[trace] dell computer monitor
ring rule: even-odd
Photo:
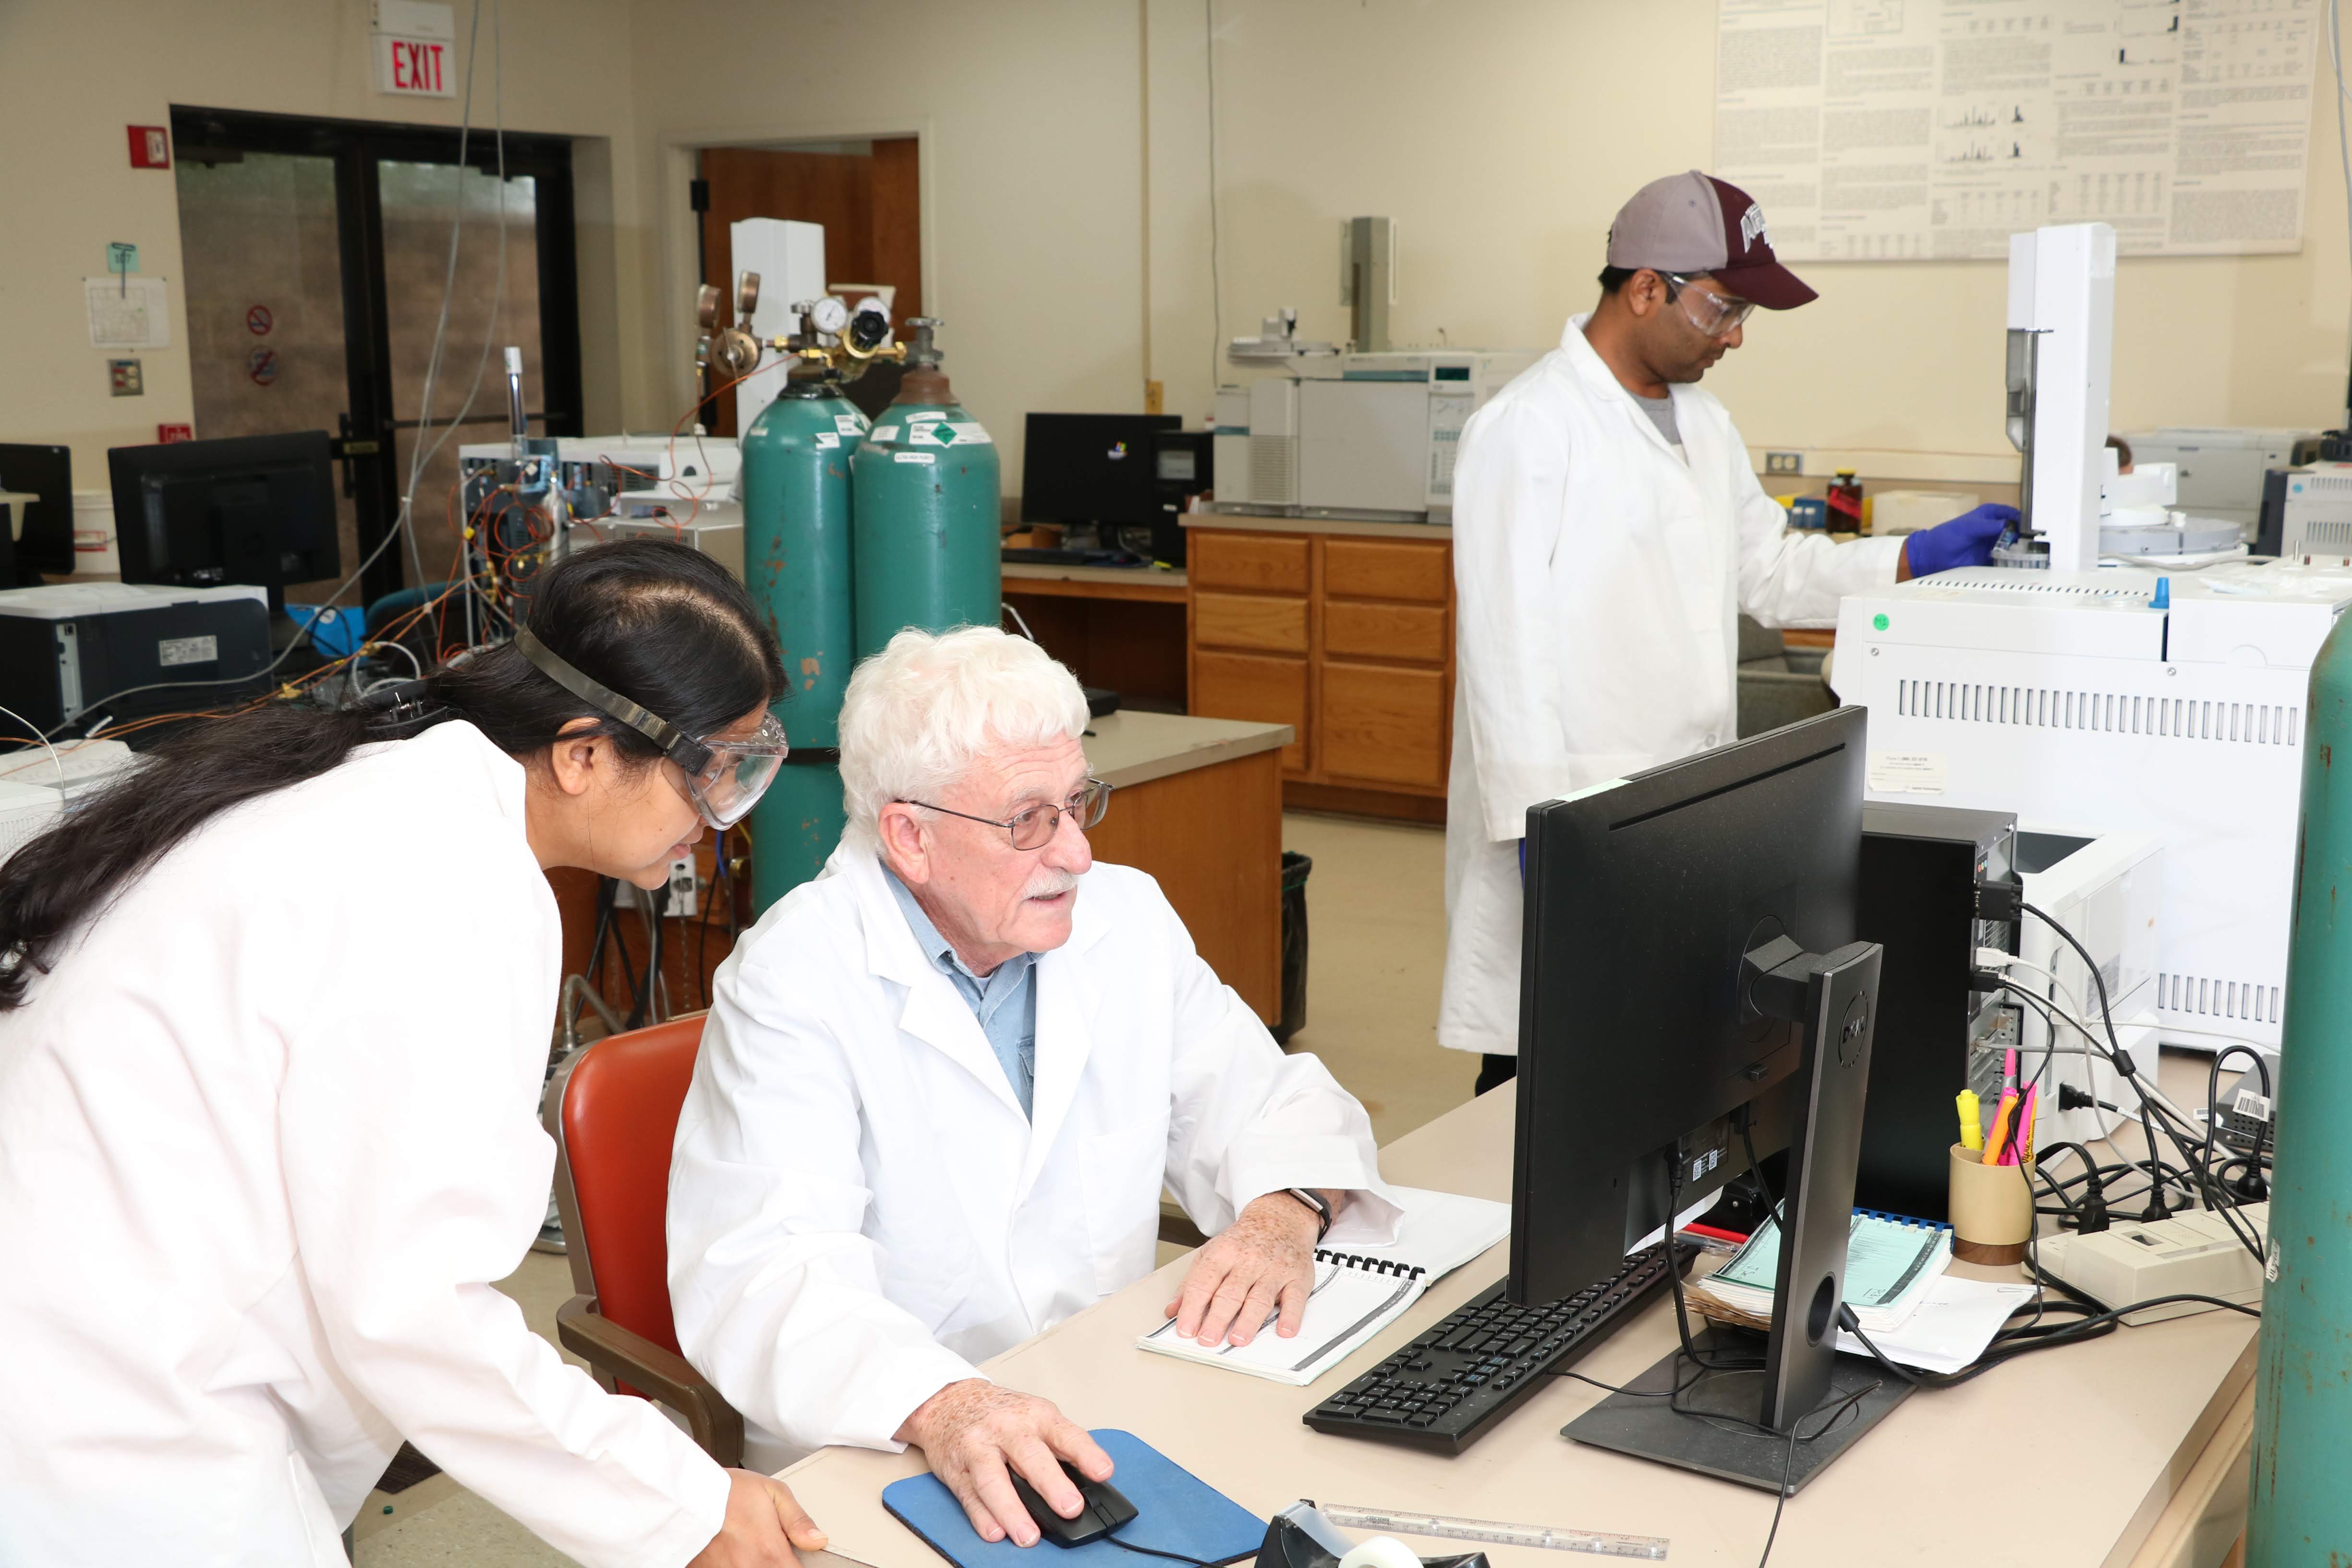
[[[69,450],[63,446],[0,443],[0,489],[38,498],[22,507],[22,534],[0,543],[0,587],[40,584],[43,574],[69,575],[75,568]],[[0,519],[5,519],[6,509],[0,507]]]
[[[281,606],[282,586],[336,575],[341,570],[330,437],[323,431],[112,448],[108,452],[123,581],[191,586],[246,584],[268,588],[273,609]]]
[[[1770,1154],[1790,1152],[1781,1238],[1781,1311],[1798,1296],[1793,1324],[1780,1321],[1727,1412],[1779,1431],[1814,1410],[1832,1389],[1834,1336],[1866,1081],[1879,949],[1855,942],[1865,752],[1864,710],[1846,708],[1529,810],[1509,1290],[1514,1301],[1538,1302],[1570,1295],[1614,1274],[1633,1245]],[[1648,1431],[1622,1442],[1570,1428],[1571,1436],[1676,1463],[1694,1462],[1671,1450],[1715,1431],[1678,1411],[1653,1409]],[[1784,1456],[1775,1442],[1757,1450],[1759,1472],[1733,1478],[1778,1484]]]

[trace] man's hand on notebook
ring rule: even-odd
[[[1010,1470],[1014,1468],[1045,1501],[1066,1518],[1076,1517],[1083,1500],[1060,1467],[1065,1458],[1093,1480],[1108,1480],[1114,1463],[1087,1431],[1066,1418],[1052,1402],[975,1378],[950,1384],[929,1398],[903,1422],[897,1437],[922,1449],[934,1475],[957,1497],[981,1539],[992,1542],[1008,1537],[1023,1548],[1035,1544],[1041,1534],[1011,1486]]]
[[[1244,1206],[1235,1222],[1198,1251],[1178,1300],[1166,1306],[1166,1314],[1178,1320],[1177,1333],[1204,1344],[1248,1345],[1275,1313],[1276,1333],[1286,1338],[1297,1334],[1315,1282],[1315,1249],[1319,1229],[1317,1214],[1286,1192],[1262,1195]]]

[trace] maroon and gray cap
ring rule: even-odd
[[[1788,310],[1812,301],[1818,295],[1776,260],[1761,209],[1746,193],[1723,181],[1695,170],[1654,181],[1636,193],[1618,212],[1610,229],[1607,261],[1611,267],[1714,276],[1725,290],[1769,310]]]

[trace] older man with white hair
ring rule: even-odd
[[[973,1365],[1151,1272],[1162,1184],[1209,1235],[1170,1311],[1181,1332],[1211,1344],[1297,1332],[1320,1241],[1384,1241],[1395,1225],[1365,1113],[1312,1056],[1284,1056],[1249,1009],[1214,975],[1150,877],[1092,859],[1085,831],[1101,818],[1109,787],[1089,777],[1081,741],[1089,715],[1076,680],[1033,644],[985,627],[940,634],[904,631],[853,674],[839,726],[849,830],[822,876],[771,908],[718,973],[714,1005],[677,1133],[667,1220],[672,1298],[681,1349],[746,1416],[751,1458],[765,1468],[821,1445],[919,1446],[986,1540],[1039,1540],[1009,1480],[1016,1470],[1065,1518],[1081,1504],[1057,1460],[1108,1479],[1111,1459],[1050,1402],[992,1384]]]

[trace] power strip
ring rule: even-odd
[[[2112,1306],[2178,1294],[2202,1295],[2247,1305],[2259,1305],[2263,1287],[2263,1268],[2221,1215],[2194,1210],[2157,1223],[2117,1221],[2103,1233],[2054,1235],[2038,1242],[2038,1257],[2043,1270],[2100,1302]],[[2128,1322],[2142,1324],[2216,1309],[2195,1302],[2178,1302],[2132,1314]],[[2238,1206],[2233,1213],[2267,1246],[2267,1202]]]

